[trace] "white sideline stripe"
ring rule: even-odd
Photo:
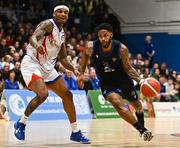
[[[146,84],[156,95],[157,97],[158,94],[156,90],[146,81],[148,80],[147,78],[143,84]]]

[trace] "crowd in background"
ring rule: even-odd
[[[49,11],[49,4],[41,1],[43,0],[38,1],[28,0],[30,1],[17,0],[18,4],[11,1],[13,0],[8,0],[6,1],[0,1],[0,71],[0,93],[2,93],[3,89],[25,89],[26,87],[24,82],[20,71],[21,61],[23,57],[26,53],[26,47],[33,32],[38,22],[50,17],[52,12]],[[109,12],[107,6],[103,0],[72,0],[71,3],[71,12],[69,22],[65,28],[67,41],[67,47],[68,59],[72,62],[75,67],[79,68],[79,64],[81,60],[82,51],[84,50],[86,41],[90,41],[96,39],[96,34],[94,33],[94,29],[100,22],[106,21],[113,25],[114,30],[116,39],[120,31],[119,27],[119,23],[113,14]],[[154,53],[151,58],[151,56],[140,53],[136,55],[129,55],[133,67],[137,70],[139,74],[145,78],[149,77],[153,77],[158,80],[161,84],[161,92],[159,96],[160,101],[180,101],[180,73],[173,70],[170,71],[165,63],[153,63],[153,59]],[[99,89],[99,86],[97,77],[95,71],[90,61],[86,70],[84,77],[85,82],[84,86],[84,90],[95,90]],[[79,90],[78,83],[72,72],[66,70],[63,74],[68,87],[72,90]],[[57,71],[61,72],[61,64],[57,61],[56,67]],[[146,49],[151,51],[151,45],[149,46],[146,45]]]

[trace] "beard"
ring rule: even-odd
[[[108,42],[105,42],[107,43],[101,46],[104,48],[108,48],[110,46],[112,39],[112,38],[111,36]]]

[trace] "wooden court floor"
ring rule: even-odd
[[[71,131],[68,122],[64,120],[60,121],[29,121],[26,130],[26,142],[17,141],[13,134],[13,122],[7,122],[0,120],[0,148],[7,148],[5,147],[12,148],[69,148],[73,147],[76,148],[81,147],[86,148],[119,148],[117,147],[126,148],[180,148],[180,118],[158,118],[154,119],[146,118],[146,124],[149,129],[153,131],[154,137],[152,141],[148,142],[144,142],[139,136],[138,132],[121,119],[103,119],[83,120],[79,120],[78,124],[86,136],[87,135],[92,140],[92,144],[88,145],[81,144],[69,141],[69,136]],[[173,136],[170,134],[179,134],[179,136]]]

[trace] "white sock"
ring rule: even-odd
[[[71,123],[71,128],[74,133],[79,131],[78,126],[77,128],[77,123],[75,122],[73,123]]]
[[[28,119],[28,117],[23,114],[23,115],[20,120],[19,122],[26,124],[26,123]]]

